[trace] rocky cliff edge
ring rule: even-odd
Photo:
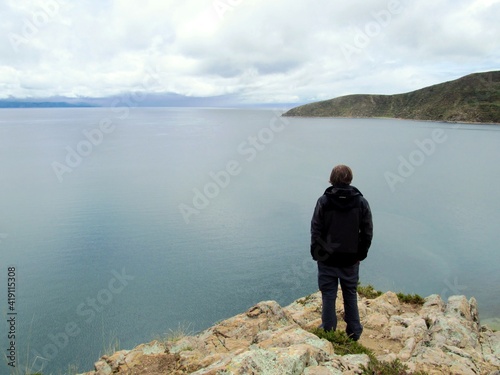
[[[285,308],[274,301],[260,302],[245,312],[223,321],[195,335],[164,342],[156,341],[140,345],[133,349],[119,351],[109,356],[103,356],[95,365],[95,370],[82,375],[100,375],[123,374],[145,375],[168,374],[226,375],[235,374],[263,374],[274,375],[293,374],[316,375],[339,374],[362,374],[362,366],[367,366],[371,359],[365,354],[338,355],[330,342],[317,336],[309,331],[321,323],[321,296],[319,292],[293,302]],[[364,330],[360,343],[371,350],[378,360],[390,362],[398,359],[409,368],[409,372],[424,371],[430,374],[500,374],[500,334],[480,324],[476,299],[467,300],[465,296],[451,296],[446,303],[437,295],[428,296],[422,306],[399,303],[396,293],[388,292],[374,299],[359,298],[358,303]],[[340,322],[343,309],[341,294],[337,301],[337,312]]]

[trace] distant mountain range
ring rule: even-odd
[[[36,102],[38,101],[26,101],[4,100],[0,100],[0,108],[58,108],[81,107],[94,107],[96,106],[86,103],[73,103],[56,101],[52,102],[42,101]]]
[[[285,103],[253,103],[246,104],[242,103],[242,98],[234,95],[224,95],[209,97],[193,97],[180,95],[172,93],[161,93],[131,92],[112,96],[96,98],[92,97],[82,97],[74,98],[61,96],[45,98],[16,98],[0,99],[0,108],[58,108],[81,107],[190,107],[248,107],[271,108],[289,108],[297,104]]]
[[[286,112],[283,116],[320,117],[381,118],[394,118],[437,121],[481,123],[500,123],[500,71],[471,74],[455,80],[427,87],[407,93],[392,95],[372,95],[364,94],[343,96],[328,100],[311,103],[293,108]]]
[[[63,108],[72,107],[119,107],[123,106],[134,107],[164,107],[177,106],[181,107],[188,106],[210,106],[219,103],[224,103],[229,100],[224,96],[204,98],[191,97],[170,93],[127,92],[122,94],[103,97],[80,97],[76,98],[59,96],[44,98],[9,98],[0,100],[0,108],[54,108],[59,107]]]

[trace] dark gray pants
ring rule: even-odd
[[[322,327],[326,330],[336,330],[337,324],[336,310],[335,306],[339,280],[341,286],[344,303],[344,319],[347,325],[346,332],[353,340],[358,340],[361,335],[363,328],[360,322],[359,313],[357,303],[357,285],[359,278],[359,263],[352,266],[339,268],[335,267],[330,267],[318,262],[318,280],[319,288],[322,294]]]

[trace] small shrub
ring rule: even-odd
[[[424,300],[420,295],[416,294],[406,294],[399,292],[401,293],[397,293],[397,296],[400,302],[412,304],[417,305],[423,305],[425,301]]]
[[[380,361],[376,359],[372,359],[366,368],[363,364],[362,369],[362,375],[406,375],[408,368],[405,364],[401,363],[399,359],[397,359],[391,362],[386,362]]]
[[[373,299],[378,297],[383,293],[380,291],[375,290],[373,286],[369,284],[365,286],[360,285],[358,282],[357,291],[359,295],[368,299]]]
[[[419,371],[413,373],[409,372],[409,368],[398,359],[396,359],[390,362],[386,362],[380,361],[372,357],[367,367],[362,366],[362,375],[429,375],[425,372]]]
[[[380,361],[376,359],[372,359],[369,363],[367,367],[362,366],[362,375],[404,375],[408,374],[408,368],[405,364],[401,363],[399,359],[397,359],[391,362],[386,362]]]

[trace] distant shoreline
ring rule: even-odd
[[[330,116],[311,116],[291,115],[287,115],[283,114],[282,117],[293,118],[300,118],[323,119],[369,119],[392,120],[398,120],[418,122],[445,123],[443,124],[456,124],[479,125],[493,125],[495,126],[500,125],[500,123],[490,122],[476,122],[456,121],[436,120],[418,119],[414,119],[391,117],[352,117]]]

